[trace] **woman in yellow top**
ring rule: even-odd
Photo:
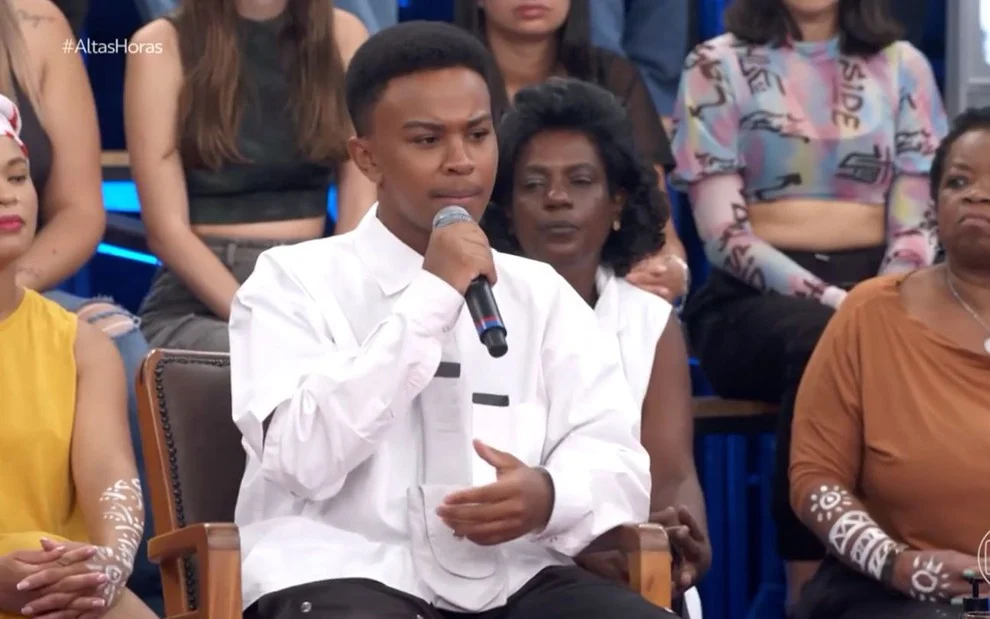
[[[20,115],[12,101],[0,95],[0,619],[37,615],[46,619],[149,619],[156,616],[125,587],[144,528],[144,509],[126,413],[126,387],[122,362],[111,340],[100,331],[37,293],[15,284],[15,263],[31,246],[37,222],[38,199],[29,174],[28,152],[20,138]]]

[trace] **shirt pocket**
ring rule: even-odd
[[[472,395],[473,417],[473,437],[491,447],[511,454],[528,466],[540,466],[542,462],[547,429],[547,408],[539,403],[529,402],[516,404],[510,401],[508,396],[482,392],[476,392]],[[493,483],[496,477],[494,468],[474,452],[472,460],[472,479],[475,486]]]

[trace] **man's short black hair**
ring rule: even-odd
[[[353,126],[359,136],[369,132],[371,112],[391,80],[416,73],[462,67],[473,71],[482,76],[491,89],[494,72],[493,59],[483,44],[469,33],[451,24],[428,21],[410,21],[385,29],[375,34],[358,49],[348,67],[346,79],[346,101]]]

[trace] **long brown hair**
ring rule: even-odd
[[[37,111],[37,100],[35,84],[35,80],[31,77],[29,64],[27,60],[26,44],[19,23],[18,17],[10,0],[0,0],[0,93],[17,103],[15,87],[15,81],[20,87],[21,92],[26,94]]]
[[[183,0],[175,19],[185,76],[179,104],[179,140],[184,161],[191,165],[216,169],[226,161],[244,161],[235,144],[247,90],[241,75],[237,22],[239,17],[233,0]],[[281,34],[282,53],[292,89],[287,103],[295,121],[300,151],[312,162],[331,163],[347,158],[346,141],[352,132],[344,97],[344,65],[333,35],[333,3],[329,0],[288,0],[285,30]]]

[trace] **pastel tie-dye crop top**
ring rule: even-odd
[[[677,167],[671,178],[675,186],[690,191],[696,223],[712,264],[760,290],[814,298],[835,307],[846,294],[804,269],[779,250],[756,236],[749,223],[747,203],[799,198],[843,200],[887,208],[887,250],[881,273],[909,270],[933,263],[938,244],[927,179],[935,150],[949,125],[930,67],[924,56],[908,42],[896,42],[873,56],[863,58],[840,55],[838,39],[826,42],[793,42],[777,47],[744,44],[728,33],[697,46],[686,59],[676,106],[673,146]]]

